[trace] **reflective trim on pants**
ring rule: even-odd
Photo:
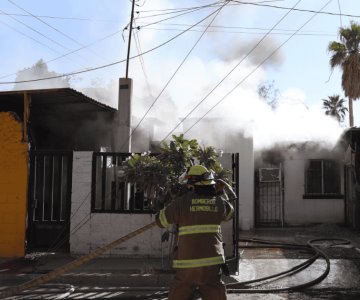
[[[177,260],[173,260],[173,267],[176,268],[192,268],[208,266],[222,264],[226,261],[225,260],[223,256],[214,256],[216,257],[212,257],[197,259]]]

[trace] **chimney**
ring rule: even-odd
[[[132,91],[132,87],[133,83],[131,78],[119,78],[119,88],[118,107],[117,120],[118,130],[115,136],[115,151],[122,152],[126,153],[131,152],[131,136],[130,138],[131,130],[131,107]]]

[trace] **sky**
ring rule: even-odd
[[[136,130],[145,131],[153,120],[161,121],[152,126],[155,139],[162,140],[172,133],[185,132],[190,138],[194,137],[209,143],[216,142],[220,135],[237,132],[254,137],[255,148],[267,147],[277,142],[295,142],[316,141],[333,144],[348,125],[348,120],[341,124],[324,115],[321,100],[335,94],[345,97],[341,88],[341,70],[330,71],[327,47],[330,41],[337,40],[339,27],[349,25],[351,20],[360,23],[360,0],[290,0],[266,1],[256,0],[223,2],[214,0],[136,0],[134,27],[131,44],[129,68],[129,75],[133,80],[133,92],[132,107],[134,128],[144,118]],[[17,71],[30,67],[41,59],[47,63],[49,71],[64,74],[80,71],[88,71],[70,77],[70,86],[112,107],[117,107],[118,79],[125,76],[131,6],[131,0],[51,0],[0,0],[0,28],[1,48],[0,90],[37,88],[39,83],[15,84]],[[279,92],[277,109],[271,109],[257,94],[258,85],[271,82]],[[354,103],[355,127],[360,121],[360,101]],[[41,81],[41,87],[58,87],[59,80]],[[185,118],[185,122],[179,125],[179,120]]]

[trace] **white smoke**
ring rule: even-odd
[[[244,56],[256,43],[257,39],[238,39],[218,33],[207,33],[160,97],[156,99],[182,60],[198,38],[202,32],[189,32],[170,43],[144,56],[142,65],[139,58],[131,59],[129,75],[134,79],[132,108],[133,116],[133,126],[137,125],[149,108],[153,106],[138,130],[145,138],[162,141],[174,128],[201,100],[205,101],[173,133],[185,132],[228,93],[232,89],[241,82],[239,86],[203,119],[188,132],[187,136],[199,139],[208,145],[222,146],[227,136],[235,136],[239,134],[254,138],[254,144],[256,149],[283,142],[295,142],[314,141],[334,143],[343,130],[336,121],[326,116],[320,106],[310,106],[306,104],[311,97],[295,86],[281,91],[278,107],[274,111],[257,95],[258,85],[273,78],[268,77],[267,66],[276,67],[281,71],[281,63],[286,57],[286,53],[280,51],[263,66],[259,67],[252,75],[245,79],[263,59],[278,46],[278,41],[269,38],[214,91],[204,100],[205,97]],[[90,96],[113,107],[117,107],[118,77],[124,76],[124,63],[121,70],[108,68],[108,77],[96,82],[88,80],[88,87],[74,82],[72,87],[79,89]],[[141,42],[142,51],[148,50],[174,36],[176,32],[148,30],[146,27],[137,32]],[[254,14],[255,8],[248,6],[233,6],[221,13],[215,21],[215,25],[231,25],[242,15]],[[174,7],[174,1],[148,1],[142,9],[166,9]],[[200,13],[179,18],[183,24],[193,24],[201,18]],[[122,51],[120,55],[123,59],[127,42],[119,42],[119,37],[114,42],[114,50],[121,45]],[[132,44],[132,56],[137,54],[134,38]],[[145,18],[136,20],[139,25],[150,20]],[[198,2],[193,1],[185,6]],[[126,25],[124,12],[124,26]],[[204,16],[211,11],[207,10]]]

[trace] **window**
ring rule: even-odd
[[[336,161],[332,160],[321,160],[309,160],[305,175],[305,193],[304,198],[314,198],[314,196],[322,196],[322,198],[341,198],[340,171],[340,166]]]
[[[121,213],[152,213],[144,193],[138,190],[135,184],[131,184],[125,181],[119,176],[120,172],[119,166],[130,155],[126,154],[101,152],[99,153],[94,153],[93,158],[92,189],[92,196],[91,208],[92,212]]]

